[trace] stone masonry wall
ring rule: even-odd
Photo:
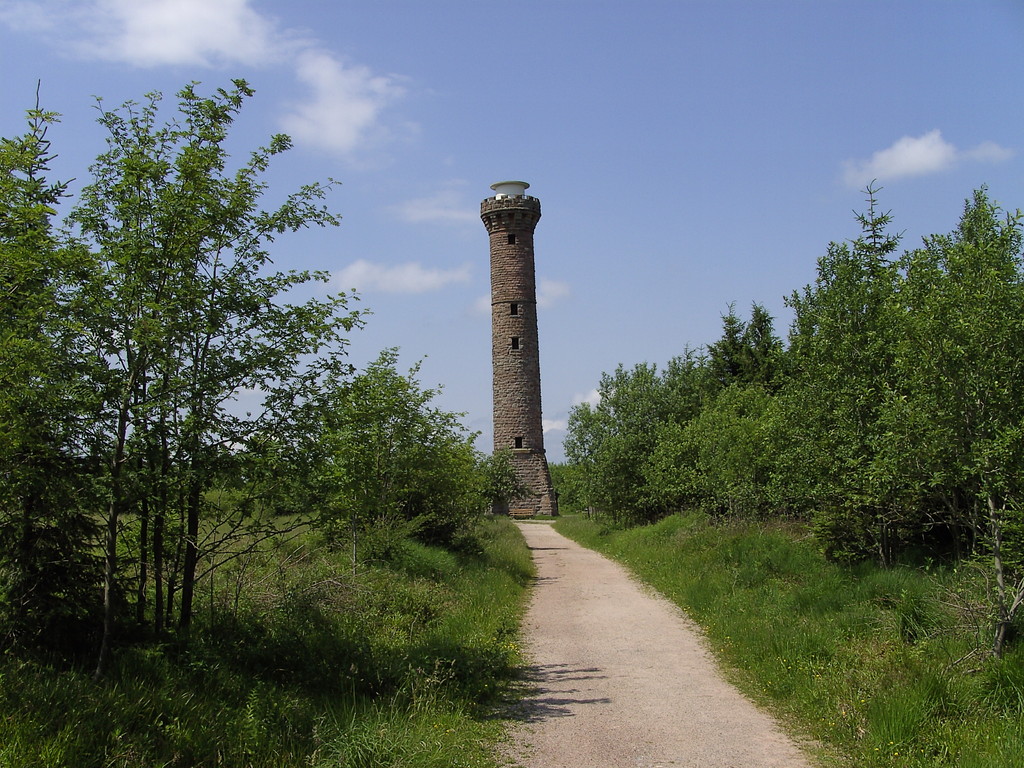
[[[522,195],[513,197],[495,197],[484,200],[481,205],[481,217],[490,236],[494,450],[510,449],[518,479],[533,492],[529,498],[514,500],[510,506],[515,510],[530,510],[535,514],[557,514],[557,504],[554,497],[544,449],[541,410],[541,392],[534,256],[534,230],[541,214],[539,199]]]

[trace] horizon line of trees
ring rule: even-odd
[[[900,239],[886,231],[892,216],[877,209],[877,189],[868,185],[866,213],[857,216],[862,232],[853,242],[831,243],[818,261],[816,280],[786,298],[795,315],[785,344],[774,330],[772,317],[756,302],[747,321],[728,309],[721,338],[704,349],[686,349],[663,368],[644,363],[602,375],[597,404],[576,406],[569,416],[563,490],[578,506],[591,508],[622,524],[642,524],[680,510],[697,509],[716,515],[756,518],[797,517],[808,520],[828,557],[844,562],[874,559],[885,567],[913,553],[932,558],[982,558],[991,577],[995,624],[994,651],[1001,654],[1024,597],[1024,268],[1021,213],[1003,211],[981,187],[966,201],[960,221],[951,233],[925,237],[921,246],[898,254]]]

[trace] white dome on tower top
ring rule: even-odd
[[[495,191],[495,197],[504,197],[521,196],[525,194],[525,190],[529,188],[529,183],[522,181],[501,181],[491,185],[491,189]]]

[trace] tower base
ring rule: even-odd
[[[507,504],[495,505],[491,510],[496,514],[508,514],[514,517],[551,516],[558,516],[558,500],[552,484],[549,469],[544,452],[527,449],[514,449],[511,454],[512,462],[519,484],[532,492],[528,496],[512,499]]]

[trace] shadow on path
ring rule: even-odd
[[[588,698],[572,695],[580,692],[579,688],[567,687],[566,683],[607,679],[600,668],[592,667],[576,667],[564,664],[546,664],[523,667],[519,692],[523,698],[510,704],[504,716],[519,722],[535,723],[555,718],[573,717],[576,713],[573,708],[583,705],[605,705],[612,702],[608,697]]]

